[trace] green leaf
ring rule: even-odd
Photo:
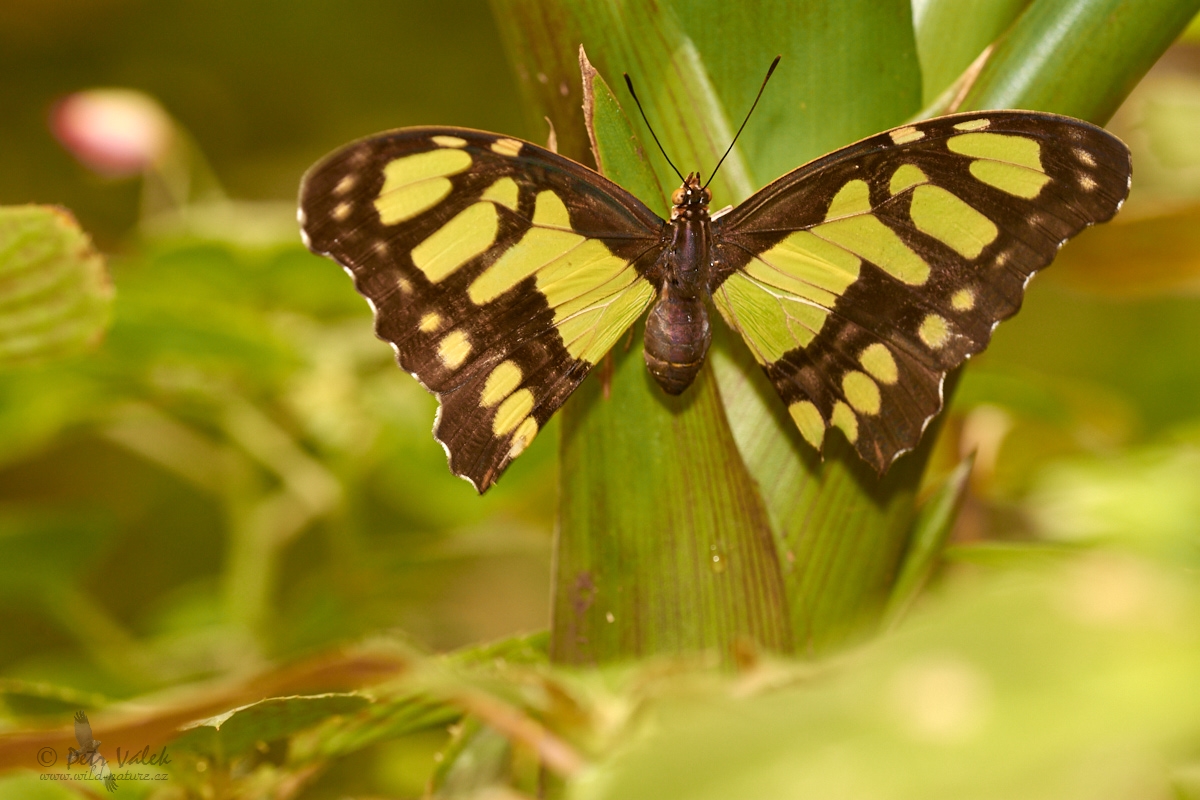
[[[773,394],[737,391],[763,379],[739,342],[722,369],[718,347],[696,386],[676,406],[652,385],[637,354],[616,354],[609,401],[592,378],[564,410],[563,487],[554,621],[556,656],[584,660],[708,647],[744,634],[777,648],[791,638],[813,643],[837,640],[880,609],[911,522],[911,501],[922,459],[913,457],[882,486],[835,444],[827,449],[835,467],[824,473]],[[497,3],[495,11],[523,76],[543,76],[551,87],[568,80],[562,50],[582,40],[603,75],[631,72],[655,130],[672,157],[686,169],[709,169],[719,158],[775,54],[785,56],[759,111],[713,184],[716,205],[741,199],[767,180],[822,152],[902,120],[919,105],[919,77],[907,3],[806,4],[799,15],[793,4],[771,4],[755,12],[755,29],[772,33],[731,44],[721,31],[745,28],[744,14],[718,3],[692,3],[669,7]],[[677,183],[662,159],[643,144],[644,156],[631,146],[625,170],[602,152],[603,167],[620,182],[639,179],[646,188],[645,161],[654,166],[660,187]],[[775,557],[769,558],[761,529],[732,527],[721,521],[744,517],[763,502],[775,523]],[[771,612],[762,603],[776,602],[780,555],[806,556],[785,567],[790,596]],[[666,202],[648,189],[643,199],[665,214]],[[780,623],[791,624],[790,636],[763,638]],[[728,455],[728,420],[742,465]],[[711,373],[720,389],[719,403],[709,399]],[[750,430],[771,431],[757,442],[742,435]],[[562,106],[556,101],[538,110],[552,114]],[[570,114],[554,123],[560,131],[570,125]],[[684,449],[661,451],[664,440]],[[628,142],[633,130],[613,138]],[[586,153],[565,152],[586,162]]]
[[[844,643],[877,624],[912,528],[916,490],[939,426],[935,419],[917,451],[898,460],[881,481],[841,437],[829,436],[824,449],[824,462],[803,440],[769,383],[740,344],[714,347],[713,363],[736,440],[762,491],[776,532],[795,642],[802,652],[817,653]]]
[[[673,0],[682,27],[702,57],[703,64],[735,129],[747,112],[774,55],[783,57],[737,146],[745,158],[755,190],[812,159],[899,123],[920,106],[920,70],[914,45],[910,4],[904,0],[843,0],[836,2],[769,0],[754,3],[752,14],[739,3],[708,0]],[[683,101],[658,109],[663,115],[691,115]],[[743,200],[744,196],[714,197],[715,208]],[[728,143],[713,135],[718,156]],[[693,168],[708,170],[711,162],[704,161]]]
[[[636,329],[626,352],[618,345],[607,392],[594,375],[564,409],[561,505],[552,652],[558,658],[583,661],[714,646],[734,630],[761,639],[766,612],[747,605],[755,595],[736,588],[749,574],[766,575],[759,599],[775,598],[774,577],[760,545],[733,553],[732,565],[750,558],[722,601],[706,587],[707,554],[720,555],[721,542],[712,538],[717,521],[738,515],[737,503],[763,506],[773,533],[793,646],[806,652],[827,650],[879,624],[912,530],[916,492],[937,424],[930,428],[917,452],[901,459],[880,482],[834,433],[826,445],[824,462],[805,444],[744,347],[717,322],[710,366],[677,406],[657,391],[641,367]],[[586,4],[493,0],[496,15],[525,90],[560,132],[576,124],[570,54],[582,41],[601,76],[631,73],[654,131],[682,171],[712,169],[750,102],[767,66],[778,52],[784,57],[755,117],[713,183],[715,208],[731,203],[805,160],[907,119],[919,110],[922,83],[908,2],[758,3],[753,12],[714,0],[679,0],[669,3]],[[1164,3],[1154,0],[1145,16],[1123,25],[1112,47],[1131,45],[1137,55],[1119,54],[1093,76],[1072,69],[1038,72],[1022,86],[1052,93],[1069,84],[1071,96],[1100,108],[1119,96],[1178,30]],[[1027,40],[1066,47],[1087,31],[1098,4],[1036,1],[1003,38],[990,85],[1010,85],[1026,74],[1006,49]],[[663,213],[662,190],[678,181],[641,133],[643,125],[597,134],[604,169]],[[984,20],[964,23],[962,50],[945,62],[947,75],[1006,24],[1016,6],[997,4]],[[565,155],[589,162],[581,137],[560,137]],[[720,536],[750,546],[761,534],[724,528]],[[667,511],[690,493],[690,519]],[[734,441],[743,466],[725,459],[728,438]],[[719,402],[709,404],[709,375],[714,376]],[[1052,12],[1080,11],[1065,23]],[[742,469],[756,491],[743,491]]]
[[[1020,108],[1060,113],[1103,124],[1172,41],[1176,39],[1200,9],[1200,0],[1035,0],[1001,40],[963,102],[961,109]]]
[[[318,746],[320,753],[327,757],[345,756],[383,740],[392,739],[432,728],[443,728],[459,720],[465,712],[450,700],[427,692],[411,674],[397,680],[390,690],[386,687],[376,688],[376,701],[355,717],[345,719],[337,728],[326,732]],[[458,650],[441,657],[433,669],[466,672],[492,670],[499,664],[517,666],[543,665],[547,661],[545,634],[539,633],[511,638]],[[428,671],[431,665],[427,662],[414,664],[416,673],[420,675],[422,666]]]
[[[113,292],[102,259],[68,211],[59,208],[42,206],[0,207],[0,366],[38,361],[70,355],[90,348],[98,341],[108,323]]]
[[[431,783],[439,797],[469,797],[490,787],[506,783],[511,769],[512,750],[510,741],[495,730],[480,723],[477,719],[467,718],[454,733],[452,742],[442,753],[442,760],[435,768]]]
[[[913,534],[889,599],[887,617],[894,624],[903,616],[912,604],[939,561],[969,488],[969,481],[975,457],[971,456],[962,461],[941,483],[921,507],[915,520]]]
[[[929,105],[967,69],[986,47],[994,42],[1030,4],[1030,0],[976,0],[970,7],[969,19],[964,19],[962,0],[918,0],[912,5],[923,80],[923,104]]]
[[[371,703],[367,698],[356,694],[326,694],[322,695],[271,698],[234,709],[217,716],[187,725],[186,732],[173,743],[171,747],[191,751],[226,762],[248,751],[260,742],[271,742],[283,739],[335,716],[352,714],[362,710]]]
[[[695,386],[679,398],[667,397],[654,386],[636,349],[610,355],[613,372],[608,388],[595,378],[585,382],[562,413],[562,492],[565,499],[560,510],[552,653],[558,661],[585,662],[614,657],[715,648],[729,654],[738,638],[749,636],[773,649],[789,650],[789,633],[780,575],[766,513],[729,432],[711,372],[703,371]],[[637,151],[630,126],[602,78],[584,68],[595,96],[591,115],[599,159],[614,180],[648,192],[655,187],[654,177]],[[632,334],[640,340],[641,325]]]

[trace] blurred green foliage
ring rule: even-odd
[[[0,797],[78,797],[68,786],[38,778],[38,748],[53,747],[64,769],[71,714],[84,707],[106,749],[170,743],[184,724],[211,720],[175,748],[165,784],[122,780],[121,796],[418,797],[433,774],[447,796],[470,797],[506,781],[527,796],[544,786],[578,797],[955,796],[1200,797],[1196,566],[1200,561],[1200,257],[1191,243],[1200,199],[1200,56],[1194,43],[1177,46],[1140,85],[1111,125],[1135,149],[1135,191],[1120,221],[1087,234],[1032,286],[1025,309],[965,373],[926,479],[930,487],[972,451],[977,463],[947,552],[937,558],[951,504],[943,493],[923,523],[928,554],[905,579],[893,633],[853,653],[815,664],[777,661],[746,648],[738,675],[713,675],[702,658],[577,672],[547,667],[543,638],[513,635],[546,626],[557,434],[548,430],[483,499],[451,475],[429,432],[435,405],[370,334],[370,314],[341,272],[296,242],[291,202],[300,172],[324,151],[371,131],[417,123],[462,124],[542,140],[526,120],[489,9],[483,4],[151,2],[147,0],[14,0],[0,7],[0,204],[66,204],[105,251],[116,292],[110,329],[98,349],[0,371],[0,764]],[[104,84],[139,88],[162,102],[229,198],[145,218],[152,181],[100,179],[75,163],[48,133],[48,111],[62,94]],[[927,93],[950,80],[973,45],[942,52]],[[1022,4],[993,3],[999,19]]]
[[[0,377],[0,617],[0,672],[12,679],[13,713],[63,708],[37,699],[43,682],[118,699],[193,678],[225,674],[395,626],[429,646],[443,648],[544,624],[555,437],[523,459],[503,488],[481,500],[445,470],[443,455],[429,435],[435,403],[396,370],[390,351],[371,337],[369,312],[340,271],[301,248],[290,202],[305,165],[341,141],[381,128],[437,120],[513,130],[518,117],[513,87],[485,6],[462,13],[364,3],[332,9],[315,4],[217,8],[206,3],[8,3],[0,13],[0,82],[14,111],[0,122],[7,145],[0,157],[0,201],[50,200],[70,204],[109,249],[111,280],[118,287],[111,329],[96,351],[8,369]],[[177,209],[173,225],[138,226],[141,181],[93,177],[50,137],[48,110],[65,93],[112,83],[137,87],[162,101],[231,195],[280,201]],[[430,62],[442,65],[417,85],[408,78]],[[148,174],[145,190],[173,177]]]

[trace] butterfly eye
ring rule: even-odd
[[[675,190],[672,196],[672,204],[677,206],[683,204],[684,200],[684,189],[680,188],[680,189]]]

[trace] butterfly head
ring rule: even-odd
[[[682,186],[673,193],[672,198],[673,210],[672,215],[673,219],[688,212],[707,207],[711,200],[711,191],[702,185],[698,173],[689,173]]]

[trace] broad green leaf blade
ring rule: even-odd
[[[752,465],[778,537],[796,648],[811,655],[834,647],[877,625],[912,528],[916,490],[937,430],[935,420],[917,451],[898,460],[881,482],[840,436],[828,436],[822,460],[802,438],[753,359],[739,344],[715,347],[711,357],[729,413],[731,427],[748,464]],[[746,413],[757,406],[762,413]]]
[[[711,371],[702,372],[694,387],[679,398],[658,397],[637,351],[617,354],[609,398],[598,380],[587,380],[564,413],[562,428],[562,489],[566,499],[561,508],[557,544],[551,656],[558,661],[586,663],[624,657],[718,649],[728,655],[733,644],[748,637],[769,648],[787,653],[791,647],[786,598],[765,510],[754,485],[738,457],[728,426],[713,424],[723,413]]]
[[[172,743],[173,748],[184,749],[225,761],[252,749],[257,742],[270,742],[285,738],[335,716],[353,714],[370,705],[370,699],[356,694],[325,694],[320,695],[271,698],[234,709],[217,716],[193,723],[186,728],[186,732]]]
[[[964,14],[963,0],[928,0],[913,3],[914,22],[923,80],[923,105],[929,105],[967,69],[986,47],[994,42],[1013,22],[1029,4],[1031,0],[978,0],[971,5],[969,14]]]
[[[754,3],[752,14],[741,3],[706,0],[672,0],[681,25],[702,56],[704,66],[735,129],[741,123],[760,86],[771,59],[778,54],[783,58],[738,143],[754,180],[754,190],[814,158],[899,123],[920,106],[920,74],[913,39],[910,6],[905,0],[842,0],[838,2],[796,2],[792,0],[768,0]],[[716,208],[745,199],[713,197]],[[688,111],[676,101],[672,115]],[[687,168],[711,169],[711,164],[701,163]]]
[[[1176,39],[1200,9],[1200,0],[1035,0],[1000,41],[960,109],[1020,108],[1060,113],[1103,124],[1172,41]]]
[[[920,508],[915,521],[911,539],[888,602],[887,617],[891,624],[898,622],[911,606],[936,566],[948,540],[969,487],[969,481],[975,457],[971,456],[962,461],[942,482]]]
[[[716,163],[727,141],[711,133],[735,128],[773,56],[783,51],[784,60],[765,96],[782,93],[756,114],[747,130],[747,141],[759,143],[744,163],[762,161],[764,173],[785,171],[826,150],[904,120],[920,106],[920,78],[908,4],[894,0],[884,3],[772,5],[755,15],[757,31],[792,31],[784,43],[760,34],[732,44],[715,33],[735,24],[736,13],[718,3],[690,4],[679,14],[638,4],[586,9],[547,2],[538,6],[495,3],[498,18],[518,59],[518,74],[545,74],[553,84],[555,62],[534,61],[545,49],[528,38],[548,32],[586,42],[589,54],[603,74],[633,73],[652,124],[674,159],[686,170]],[[841,639],[857,625],[876,622],[911,524],[912,500],[924,457],[912,456],[881,485],[851,458],[822,478],[814,452],[801,440],[771,389],[763,393],[727,391],[728,369],[716,372],[737,445],[755,482],[774,491],[766,498],[771,519],[791,527],[775,532],[781,559],[790,552],[788,601],[795,638],[812,647]],[[612,463],[626,469],[610,478],[629,485],[626,475],[638,472],[646,445],[659,435],[650,418],[634,416],[623,421],[625,438],[594,444],[611,450],[624,440],[630,449]],[[722,81],[740,78],[748,87],[734,114],[718,107],[733,91],[713,80],[698,46],[684,32],[684,27],[720,51]],[[714,206],[741,199],[748,190],[727,163],[714,183]],[[737,341],[732,363],[735,384],[762,383],[762,373]],[[573,486],[589,489],[602,473],[595,470],[587,482],[571,483],[578,462],[563,461],[563,513],[582,500],[569,494]],[[626,375],[647,393],[647,407],[664,400],[639,368],[614,375],[614,397]],[[647,146],[647,156],[665,187],[678,181]],[[661,536],[655,518],[631,519],[647,540]],[[771,430],[758,444],[743,441],[739,430]],[[820,140],[809,143],[794,131],[820,131]],[[699,475],[693,464],[682,462],[672,469]],[[675,581],[677,566],[655,577]],[[790,153],[767,153],[781,141]],[[658,562],[672,565],[675,554],[666,554]],[[831,446],[831,462],[845,459]],[[740,143],[733,157],[751,152]],[[756,189],[767,178],[750,176]],[[779,480],[782,475],[796,476],[791,483]],[[642,198],[662,210],[654,197]],[[701,501],[710,515],[712,501]],[[559,609],[571,603],[560,596]],[[795,31],[809,24],[807,35]]]
[[[603,173],[623,186],[645,202],[669,208],[670,188],[665,188],[651,167],[650,162],[619,102],[604,79],[590,62],[582,45],[579,54],[580,71],[583,79],[585,100],[583,110],[593,158]]]
[[[71,355],[87,349],[98,341],[109,321],[112,292],[102,258],[68,212],[58,208],[42,206],[0,207],[0,366],[36,361]]]
[[[881,483],[835,433],[828,438],[824,463],[802,438],[757,364],[740,341],[720,325],[711,357],[736,442],[762,491],[778,538],[796,647],[809,653],[828,648],[877,622],[911,526],[913,501],[932,431],[919,452],[901,459]],[[712,43],[703,53],[714,60],[713,74],[736,79],[727,61],[740,49],[723,40],[722,30],[745,30],[748,47],[763,39],[785,56],[744,135],[745,147],[761,183],[814,157],[908,118],[920,104],[920,78],[909,8],[906,2],[854,2],[769,6],[777,15],[773,19],[747,15],[732,5],[713,4],[708,19],[682,14],[690,31]],[[746,62],[740,76],[751,99],[763,67]]]
[[[607,388],[597,376],[586,381],[562,412],[562,498],[558,531],[551,654],[558,661],[585,663],[623,657],[713,649],[729,654],[740,639],[749,638],[775,650],[790,650],[790,634],[775,547],[762,503],[730,434],[710,370],[702,372],[695,385],[679,398],[666,397],[653,383],[636,348],[630,350],[618,345],[612,356],[613,371]],[[591,115],[599,159],[613,179],[636,190],[653,191],[656,183],[635,145],[629,124],[602,78],[584,65],[590,91],[595,94]],[[632,334],[640,342],[641,325]]]

